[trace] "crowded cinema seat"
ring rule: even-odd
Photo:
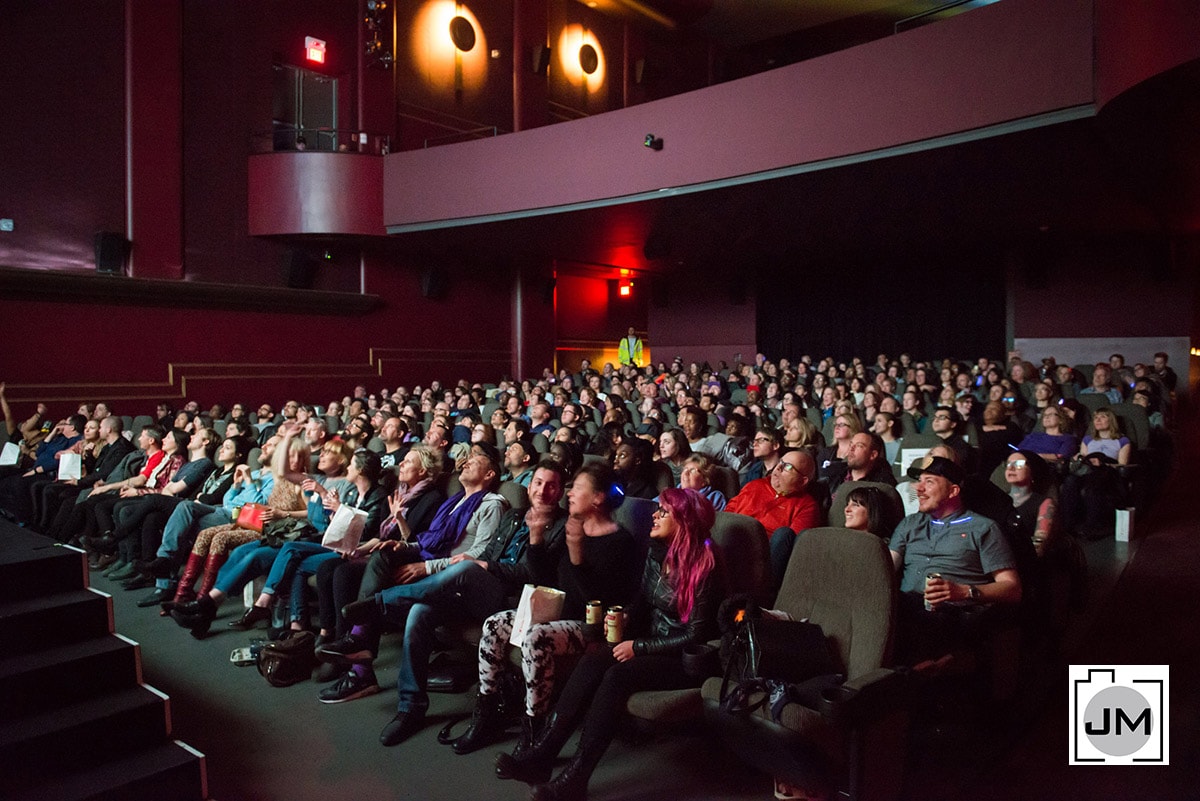
[[[654,475],[654,482],[659,494],[664,490],[675,486],[674,476],[666,462],[660,461],[655,461],[652,468]]]
[[[630,532],[642,550],[648,547],[650,530],[653,522],[653,515],[658,506],[653,500],[633,497],[626,497],[618,508],[614,510],[612,514],[613,520]]]
[[[713,465],[710,483],[712,487],[722,492],[728,500],[737,495],[741,487],[737,471],[732,468],[721,465]]]
[[[901,782],[908,714],[903,676],[889,668],[895,626],[896,576],[886,544],[874,534],[827,526],[808,530],[797,540],[775,606],[798,620],[806,619],[821,626],[846,677],[844,683],[824,689],[811,706],[789,701],[782,707],[777,723],[765,707],[747,715],[728,714],[720,709],[722,678],[708,679],[702,689],[705,717],[723,742],[744,761],[780,779],[805,788],[839,791],[847,798],[859,801],[896,798]]]
[[[761,606],[770,602],[771,584],[767,534],[757,519],[734,513],[720,512],[716,514],[711,540],[720,553],[719,558],[724,565],[729,594],[748,594]],[[657,723],[671,723],[699,719],[703,713],[700,688],[689,689],[635,692],[627,701],[627,710],[634,718]]]
[[[513,481],[502,481],[498,486],[497,491],[507,502],[510,508],[520,510],[527,509],[530,505],[526,488]]]
[[[1088,409],[1090,413],[1094,414],[1098,409],[1111,406],[1112,404],[1108,397],[1104,395],[1096,393],[1079,393],[1076,398],[1080,403]]]
[[[892,464],[894,473],[897,478],[906,478],[905,470],[906,466],[917,459],[923,457],[931,448],[944,442],[935,434],[907,433],[901,438],[896,459]]]

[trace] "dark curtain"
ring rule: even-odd
[[[893,358],[906,351],[917,359],[950,358],[972,360],[980,356],[1002,359],[1005,354],[1005,283],[1003,261],[998,254],[976,252],[930,256],[864,259],[856,263],[805,263],[802,257],[786,257],[759,273],[757,292],[757,342],[769,359],[796,358],[806,353],[818,359],[829,355],[842,362],[857,355],[870,364],[881,351]]]

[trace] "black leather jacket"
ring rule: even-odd
[[[644,634],[633,641],[634,653],[640,655],[668,655],[681,653],[685,645],[705,642],[717,636],[716,612],[721,600],[721,592],[715,569],[708,576],[694,600],[688,623],[681,622],[676,606],[674,589],[662,572],[666,548],[657,542],[652,542],[645,564],[641,590],[631,614],[631,623],[634,631]]]

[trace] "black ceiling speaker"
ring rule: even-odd
[[[445,298],[449,289],[449,279],[444,270],[434,267],[422,269],[421,278],[421,291],[424,298],[435,300],[441,300]]]
[[[116,275],[124,273],[126,264],[131,248],[131,242],[119,233],[106,231],[96,232],[94,239],[95,265],[99,273]]]
[[[305,250],[299,249],[292,249],[285,252],[283,269],[285,286],[294,289],[311,289],[315,280],[318,264],[317,258]]]

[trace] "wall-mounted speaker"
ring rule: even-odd
[[[438,268],[430,267],[421,271],[421,291],[424,298],[435,300],[441,300],[445,298],[449,289],[449,279],[445,271]]]
[[[547,74],[550,62],[551,48],[544,45],[538,45],[533,48],[532,53],[532,69],[534,74],[543,75]]]
[[[124,273],[126,263],[131,247],[130,242],[121,233],[102,231],[95,234],[94,239],[95,264],[98,272],[115,275]]]
[[[285,286],[289,288],[300,289],[311,289],[315,280],[318,264],[317,259],[305,250],[296,249],[285,252],[283,259],[283,275]]]

